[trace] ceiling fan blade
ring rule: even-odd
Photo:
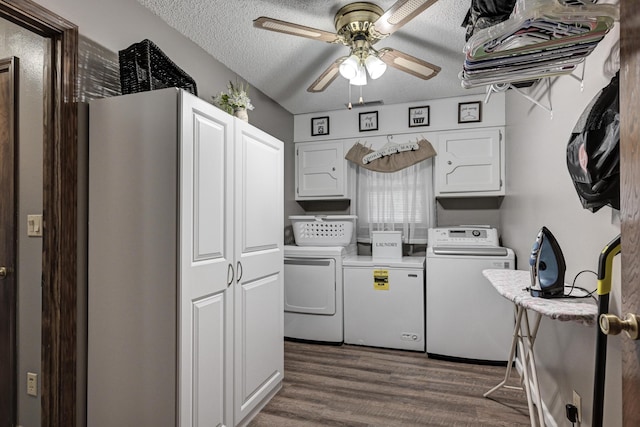
[[[309,92],[315,93],[324,91],[335,79],[339,74],[339,67],[342,62],[348,57],[344,56],[339,58],[330,65],[309,87],[307,90]]]
[[[386,35],[392,34],[416,16],[421,13],[436,2],[438,0],[398,0],[374,23],[375,30],[380,33]]]
[[[253,21],[254,27],[287,34],[333,43],[340,41],[336,34],[321,30],[296,24],[271,18],[267,17],[259,17]]]
[[[400,70],[422,79],[427,80],[435,76],[440,72],[441,68],[435,65],[407,54],[400,51],[389,48],[384,48],[379,51],[379,58],[389,66]]]

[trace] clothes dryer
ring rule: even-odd
[[[284,245],[284,336],[288,338],[338,344],[343,343],[343,284],[342,263],[348,248],[341,246],[306,246]]]

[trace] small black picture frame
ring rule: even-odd
[[[325,116],[323,117],[319,117],[311,118],[311,136],[329,135],[329,122],[330,124],[329,116]]]
[[[409,127],[415,127],[430,126],[430,106],[419,106],[417,107],[410,107],[408,110],[408,123]]]
[[[482,101],[474,101],[472,102],[464,102],[458,103],[458,123],[482,122]]]
[[[373,111],[371,112],[365,112],[359,113],[359,132],[369,131],[373,131],[378,130],[378,111]]]

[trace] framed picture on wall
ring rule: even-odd
[[[378,111],[370,112],[359,113],[359,132],[367,131],[371,131],[378,130]]]
[[[329,116],[324,116],[326,117],[321,117],[311,118],[311,136],[329,135]]]
[[[418,107],[411,107],[408,109],[408,113],[409,127],[414,127],[429,126],[430,114],[430,106],[420,106]]]
[[[482,116],[481,101],[475,101],[473,102],[466,102],[458,103],[458,123],[481,122]]]

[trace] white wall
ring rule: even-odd
[[[315,113],[294,115],[294,142],[315,141],[354,138],[359,138],[364,141],[381,136],[414,133],[427,133],[445,130],[497,126],[503,126],[505,122],[505,96],[503,92],[493,95],[489,103],[482,106],[482,122],[458,124],[458,102],[483,101],[484,95],[471,95],[462,97],[439,99],[404,104],[382,105]],[[418,106],[430,106],[430,125],[421,127],[409,127],[408,108]],[[378,130],[359,132],[359,113],[378,111]],[[330,135],[311,136],[311,118],[328,116],[330,120]]]
[[[544,225],[551,230],[561,245],[567,264],[566,282],[570,283],[578,272],[584,269],[597,270],[598,256],[604,246],[620,233],[620,227],[612,219],[612,209],[607,207],[594,214],[582,207],[567,170],[566,161],[566,147],[572,130],[578,118],[592,98],[609,82],[610,77],[604,77],[603,64],[618,36],[617,26],[587,59],[583,92],[578,81],[568,76],[553,79],[550,93],[553,116],[512,91],[508,92],[506,101],[507,109],[507,193],[501,207],[501,223],[503,244],[514,249],[518,258],[518,269],[526,269],[528,256],[538,230]],[[581,394],[584,420],[582,425],[591,425],[596,327],[588,327],[577,324],[554,321],[544,318],[536,344],[536,349],[543,400],[559,425],[567,425],[564,406],[572,401],[572,389]],[[617,338],[609,338],[605,416],[604,425],[612,427],[621,425],[621,391],[620,346]],[[616,260],[616,277],[611,302],[612,312],[620,313],[619,260]],[[595,276],[587,273],[580,276],[577,284],[591,290],[596,288]],[[543,104],[548,102],[547,94],[535,92]]]

